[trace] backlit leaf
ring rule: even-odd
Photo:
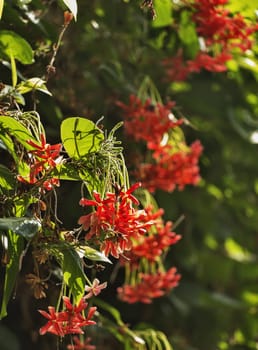
[[[24,64],[30,64],[34,62],[33,53],[33,51],[29,43],[23,38],[19,35],[14,32],[5,30],[1,30],[3,31],[0,31],[0,51],[4,57],[4,58],[8,57],[9,59],[13,54],[13,58],[19,61]]]
[[[33,137],[26,127],[18,121],[11,117],[7,116],[0,116],[0,130],[1,128],[4,130],[9,134],[16,138],[22,145],[28,149],[32,149],[33,147],[29,145],[28,146],[27,140],[31,139],[35,142],[37,142]],[[1,140],[2,139],[2,135],[0,135]],[[3,142],[5,142],[4,139]]]
[[[95,261],[98,261],[110,263],[112,264],[112,263],[103,253],[92,248],[88,246],[80,246],[78,250],[78,253],[81,255],[86,257],[87,259]]]
[[[51,95],[52,95],[45,85],[45,81],[40,78],[36,77],[34,77],[22,82],[18,85],[16,89],[20,94],[24,94],[34,90],[40,91],[46,94]]]
[[[152,26],[156,28],[158,27],[162,27],[171,25],[172,21],[172,1],[168,0],[155,0],[154,3],[155,13],[156,11],[156,17],[152,23]]]
[[[0,189],[10,190],[14,188],[15,184],[15,180],[14,176],[10,170],[6,167],[5,166],[0,164]]]
[[[9,231],[8,252],[9,262],[6,267],[4,284],[2,302],[1,307],[0,320],[7,315],[7,307],[12,291],[14,287],[17,275],[19,271],[19,263],[20,257],[22,253],[24,245],[23,242],[23,238]]]
[[[86,282],[85,276],[82,268],[81,261],[81,260],[77,252],[72,249],[62,251],[63,256],[63,260],[62,264],[63,274],[65,284],[69,287],[72,293],[75,300],[75,303],[78,303],[82,297],[84,293],[84,290]]]
[[[3,10],[4,4],[4,0],[0,0],[0,20],[2,17]]]
[[[98,152],[100,144],[104,138],[103,134],[99,128],[91,121],[87,119],[79,117],[72,117],[64,120],[61,125],[61,138],[64,146],[69,156],[73,158],[78,159],[85,156],[89,153]]]

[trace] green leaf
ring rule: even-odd
[[[109,313],[113,317],[117,324],[117,325],[122,326],[124,325],[124,323],[121,318],[120,312],[114,307],[109,304],[98,298],[96,299],[95,299],[94,303],[101,308]]]
[[[32,146],[28,145],[27,140],[31,139],[32,140],[37,143],[37,142],[25,126],[18,121],[11,117],[5,116],[0,116],[0,130],[1,128],[5,130],[11,135],[17,139],[23,146],[29,150],[33,148]],[[3,139],[5,136],[2,139],[2,135],[0,133],[0,137],[3,141],[5,144],[5,140]],[[9,141],[9,146],[11,147],[10,143]]]
[[[14,176],[10,170],[6,167],[5,166],[0,164],[0,189],[11,190],[14,188],[15,184],[15,180]]]
[[[104,301],[97,298],[98,299],[94,299],[94,304],[106,311],[113,317],[118,326],[120,326],[123,330],[124,335],[128,336],[129,337],[136,343],[140,345],[144,345],[145,341],[133,331],[127,327],[127,326],[123,321],[120,313],[116,308],[105,302]],[[116,328],[112,327],[110,330],[116,336],[118,340],[124,342],[124,339],[120,337],[121,333],[120,334],[120,335],[116,333]],[[112,328],[113,328],[114,331],[112,331]]]
[[[227,8],[232,12],[235,13],[241,13],[242,16],[246,18],[256,18],[256,13],[258,6],[258,1],[256,0],[249,1],[237,0],[239,1],[234,0],[230,0],[225,6]]]
[[[106,262],[112,264],[112,263],[103,253],[92,248],[88,246],[80,246],[78,249],[78,251],[79,255],[84,256],[88,259],[90,260],[97,261]]]
[[[238,56],[237,61],[239,65],[239,66],[252,72],[257,74],[258,72],[258,62],[255,58],[247,57],[239,57]]]
[[[69,156],[76,159],[80,159],[81,157],[85,156],[89,153],[98,152],[100,145],[104,138],[103,134],[99,128],[91,121],[87,119],[79,117],[72,117],[64,120],[61,125],[61,138],[64,146]]]
[[[22,236],[27,239],[31,239],[38,232],[41,227],[41,224],[39,220],[34,218],[26,217],[9,217],[7,218],[0,218],[0,229],[6,230],[10,230],[17,234]]]
[[[68,164],[58,164],[53,171],[53,175],[61,180],[68,180],[77,181],[81,181],[81,178],[77,168],[72,164]]]
[[[14,32],[5,30],[1,30],[3,31],[0,31],[0,50],[4,56],[6,56],[9,58],[13,55],[14,58],[24,64],[30,64],[34,62],[33,53],[33,51],[29,43],[23,38]]]
[[[63,0],[64,3],[72,13],[76,22],[77,19],[77,9],[78,11],[77,1],[75,0]]]
[[[154,2],[154,6],[156,14],[156,18],[155,19],[152,23],[152,26],[156,28],[172,25],[171,24],[173,20],[172,13],[172,1],[170,0],[155,0]]]
[[[49,95],[52,96],[51,92],[48,90],[45,84],[45,81],[40,78],[36,77],[34,77],[22,82],[18,85],[16,89],[20,94],[24,94],[34,90],[37,90]]]
[[[69,287],[76,303],[78,303],[83,296],[84,294],[84,290],[86,282],[85,274],[84,274],[81,263],[81,260],[77,252],[72,249],[62,251],[63,258],[62,265],[63,275],[65,284]]]
[[[20,257],[22,253],[24,245],[23,242],[23,238],[9,231],[8,252],[9,262],[6,267],[5,277],[4,284],[3,293],[3,297],[1,303],[1,307],[0,320],[7,315],[7,306],[13,289],[15,284],[16,277],[18,273],[19,269],[19,263]]]
[[[0,0],[0,20],[2,17],[3,10],[4,4],[4,0]]]
[[[13,53],[11,51],[10,53],[11,68],[12,76],[12,85],[14,88],[17,84],[17,72],[16,65]]]
[[[180,19],[180,23],[178,33],[181,40],[184,45],[187,46],[187,54],[192,57],[194,57],[199,49],[199,42],[194,23],[193,22],[190,13],[187,11],[183,11],[181,14]]]

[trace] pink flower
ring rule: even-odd
[[[105,289],[107,286],[107,282],[100,284],[100,282],[96,277],[93,281],[92,286],[85,286],[85,291],[88,292],[84,297],[86,299],[93,297],[91,296],[96,296],[100,294],[102,289]]]

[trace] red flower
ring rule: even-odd
[[[199,51],[194,59],[184,61],[182,54],[179,52],[175,57],[167,58],[163,60],[163,64],[166,70],[167,78],[172,81],[182,81],[186,80],[191,73],[199,73],[203,69],[212,72],[222,72],[227,70],[226,62],[232,59],[232,55],[225,50],[220,53],[214,56],[206,52]]]
[[[17,176],[18,181],[25,183],[37,185],[41,186],[45,190],[49,191],[55,186],[59,186],[59,179],[55,178],[51,178],[44,181],[44,176],[52,170],[61,160],[60,153],[62,145],[60,144],[51,145],[46,143],[45,137],[42,133],[40,136],[41,141],[40,145],[36,143],[32,140],[27,140],[27,143],[35,149],[28,151],[33,157],[31,158],[32,162],[30,165],[30,172],[28,178],[20,175]]]
[[[222,72],[227,70],[226,62],[232,59],[233,53],[236,48],[243,52],[251,49],[254,41],[254,34],[258,29],[258,24],[249,22],[240,14],[233,14],[223,6],[229,2],[226,0],[195,0],[192,6],[193,13],[192,18],[196,25],[197,34],[204,40],[204,50],[198,52],[195,58],[190,60],[184,59],[182,51],[179,51],[175,57],[167,58],[162,61],[165,68],[168,79],[172,81],[181,81],[186,80],[191,73],[195,72],[199,72],[203,69],[213,72]]]
[[[181,276],[175,272],[177,272],[176,268],[172,268],[165,273],[159,272],[155,275],[151,274],[140,274],[140,282],[135,285],[130,285],[128,284],[118,288],[117,290],[119,298],[123,301],[129,303],[134,303],[138,302],[150,304],[153,299],[162,296],[169,291],[177,286]]]
[[[64,296],[63,299],[65,310],[60,312],[55,311],[54,307],[48,306],[49,314],[43,310],[38,310],[42,315],[49,320],[46,325],[40,328],[40,334],[43,335],[48,332],[49,332],[62,337],[67,334],[82,334],[84,333],[81,327],[92,325],[97,322],[91,320],[96,310],[96,307],[90,307],[86,318],[82,315],[82,311],[86,309],[89,304],[82,298],[77,306],[73,306],[70,301],[68,297]]]
[[[40,136],[41,142],[41,144],[39,145],[33,141],[28,139],[27,143],[35,149],[28,151],[32,154],[37,158],[41,160],[46,164],[53,168],[57,165],[57,159],[60,155],[61,147],[62,149],[62,144],[59,144],[51,145],[47,143],[45,137],[42,133]]]
[[[67,346],[67,350],[95,350],[96,348],[96,346],[90,344],[91,340],[90,336],[89,338],[88,336],[83,343],[80,340],[77,336],[74,336],[73,339],[74,345],[70,344]]]
[[[121,102],[116,103],[123,109],[125,121],[124,126],[127,134],[132,136],[137,141],[141,140],[148,141],[160,142],[164,134],[170,130],[170,129],[182,124],[184,120],[176,120],[170,109],[176,104],[173,102],[169,102],[165,105],[158,103],[155,105],[153,105],[151,100],[149,99],[143,102],[135,95],[131,95],[130,98],[129,105],[126,105]]]
[[[120,257],[120,262],[122,265],[129,264],[131,269],[139,267],[139,263],[140,259],[144,258],[150,262],[158,261],[159,258],[169,246],[177,243],[182,237],[171,231],[173,225],[171,221],[169,221],[164,224],[162,217],[164,210],[160,208],[157,212],[153,213],[153,208],[148,206],[145,210],[147,214],[147,219],[154,221],[154,223],[151,228],[147,231],[145,235],[141,236],[135,241],[133,243],[132,249],[127,253],[125,253],[125,257]]]
[[[56,312],[54,307],[50,306],[48,307],[49,313],[49,314],[43,310],[38,310],[42,315],[43,316],[49,320],[46,324],[46,325],[41,328],[40,329],[39,333],[42,335],[43,335],[48,332],[60,336],[64,336],[64,333],[62,328],[62,324],[63,320],[60,316],[60,314]]]
[[[185,186],[190,184],[195,185],[199,182],[200,178],[199,172],[198,161],[203,149],[201,144],[199,141],[195,141],[190,147],[189,151],[184,151],[184,150],[173,153],[173,148],[169,146],[153,145],[152,144],[154,163],[145,163],[141,164],[136,174],[146,188],[151,192],[153,192],[157,189],[161,189],[168,192],[172,192],[177,186],[179,190],[182,190]]]
[[[197,31],[204,39],[207,46],[211,46],[212,44],[220,45],[222,51],[227,50],[228,52],[237,46],[242,51],[246,51],[252,47],[253,39],[251,35],[258,30],[258,25],[249,23],[239,14],[233,14],[222,6],[229,1],[223,0],[218,1],[212,0],[195,0],[193,7],[195,11],[193,18],[197,26]]]
[[[126,192],[121,190],[116,193],[107,193],[105,198],[103,200],[98,192],[93,192],[94,200],[82,198],[79,203],[83,206],[95,206],[95,211],[87,215],[80,217],[78,223],[81,224],[84,230],[88,231],[85,238],[88,240],[93,239],[99,243],[101,251],[107,256],[110,254],[117,258],[126,250],[130,250],[132,245],[131,240],[132,238],[136,238],[140,235],[144,234],[146,231],[153,223],[152,221],[146,221],[145,218],[146,214],[144,210],[138,210],[133,207],[133,204],[139,204],[138,200],[131,193],[141,185],[138,183],[130,187]]]

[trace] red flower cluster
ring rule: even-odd
[[[125,125],[126,133],[130,135],[137,141],[142,140],[146,142],[147,148],[150,152],[152,162],[148,163],[142,163],[135,172],[136,178],[141,180],[145,188],[152,192],[159,188],[169,192],[173,191],[177,186],[182,190],[186,184],[197,184],[200,178],[199,173],[198,161],[199,157],[202,152],[202,146],[198,140],[189,147],[186,146],[183,140],[180,140],[180,145],[178,148],[178,140],[173,141],[173,132],[184,120],[176,120],[170,109],[175,103],[171,103],[164,106],[162,104],[152,105],[150,100],[143,102],[135,96],[131,96],[128,106],[120,102],[119,104],[124,111]]]
[[[67,350],[95,350],[96,348],[96,346],[90,344],[91,340],[90,336],[89,338],[88,336],[83,343],[82,343],[78,337],[79,336],[74,336],[73,339],[74,345],[70,344],[67,346]]]
[[[258,24],[248,23],[241,14],[233,14],[222,5],[228,4],[228,0],[195,0],[193,7],[194,12],[192,18],[196,25],[197,34],[204,39],[205,51],[199,51],[194,59],[185,61],[180,50],[175,57],[163,59],[163,65],[165,66],[168,79],[174,81],[183,81],[193,72],[197,73],[204,69],[213,72],[222,72],[227,70],[226,62],[232,59],[232,51],[237,48],[244,52],[252,48],[253,40],[253,35],[258,29]],[[213,46],[216,46],[216,55],[209,54],[213,50]]]
[[[251,49],[253,41],[252,36],[253,33],[258,30],[258,24],[249,24],[241,14],[234,15],[222,5],[223,5],[229,2],[226,0],[195,0],[194,7],[195,12],[193,16],[193,19],[197,27],[197,33],[204,38],[207,46],[210,46],[214,44],[219,44],[223,52],[224,51],[229,51],[236,47],[238,47],[241,51],[245,51]]]
[[[141,164],[138,170],[137,175],[141,180],[143,184],[150,192],[154,192],[158,188],[171,193],[176,187],[181,190],[188,184],[196,185],[200,179],[198,161],[203,149],[202,145],[199,141],[195,141],[187,151],[177,151],[173,154],[173,147],[168,146],[166,147],[160,145],[155,147],[155,152],[153,156],[155,163],[145,163]]]
[[[48,321],[39,331],[41,335],[43,335],[48,332],[62,337],[68,334],[82,334],[84,333],[81,327],[92,325],[96,324],[96,322],[91,320],[96,310],[96,307],[90,307],[88,313],[87,317],[82,316],[82,311],[87,308],[88,304],[83,297],[77,306],[73,306],[70,301],[68,297],[63,296],[63,301],[66,309],[60,312],[56,312],[54,307],[50,306],[48,307],[49,313],[43,310],[38,310]]]
[[[47,173],[53,169],[61,161],[60,153],[62,146],[62,144],[49,145],[46,141],[45,137],[42,133],[40,136],[41,141],[40,145],[31,140],[28,140],[27,143],[34,148],[28,152],[31,156],[32,163],[30,166],[30,171],[29,178],[24,177],[20,175],[16,176],[18,180],[24,183],[34,184],[38,184],[42,182],[42,185],[45,190],[51,190],[55,186],[59,186],[59,179],[55,178],[52,178],[42,181],[42,176],[44,177]]]
[[[127,134],[132,136],[137,141],[142,140],[146,142],[160,142],[164,134],[173,128],[183,123],[183,120],[176,120],[174,116],[171,111],[171,108],[175,106],[175,102],[170,101],[165,105],[159,104],[153,105],[151,99],[147,99],[144,103],[135,95],[130,96],[129,104],[127,105],[119,101],[116,103],[123,109],[124,113],[125,120],[124,124]]]
[[[199,73],[203,69],[212,72],[222,72],[227,70],[226,63],[228,61],[232,58],[232,55],[224,51],[219,54],[212,56],[207,53],[200,51],[193,60],[184,60],[182,53],[180,50],[175,57],[167,58],[163,60],[163,64],[166,69],[167,78],[172,81],[182,81],[186,80],[190,73]]]
[[[125,258],[121,257],[119,261],[123,264],[125,263],[130,265],[131,268],[138,268],[140,259],[145,258],[150,262],[154,262],[158,260],[160,256],[164,253],[165,249],[172,245],[177,243],[182,237],[171,231],[173,224],[170,220],[164,224],[163,220],[161,217],[164,213],[163,209],[159,209],[156,213],[153,213],[153,207],[149,207],[144,210],[146,210],[148,220],[154,221],[154,223],[151,228],[151,229],[147,231],[146,235],[139,237],[139,239],[133,243],[132,249],[127,253],[125,254]]]
[[[152,299],[160,297],[167,293],[178,285],[178,283],[181,277],[177,272],[176,268],[172,267],[166,272],[159,272],[155,275],[151,274],[139,274],[140,282],[135,285],[131,285],[127,284],[117,289],[118,297],[123,301],[131,304],[132,303],[140,302],[148,304],[152,302]]]
[[[126,191],[119,190],[114,193],[109,192],[106,194],[106,198],[102,199],[99,193],[93,192],[94,200],[91,200],[83,198],[80,201],[80,205],[85,206],[95,206],[95,211],[87,215],[80,217],[78,223],[82,225],[83,229],[88,232],[85,238],[88,240],[93,239],[95,242],[100,243],[100,250],[107,256],[110,254],[116,258],[126,250],[130,250],[132,246],[131,238],[136,238],[140,235],[144,234],[149,227],[153,224],[153,221],[145,221],[146,213],[144,210],[138,210],[133,207],[133,204],[139,205],[138,200],[131,193],[141,185],[137,182]]]

